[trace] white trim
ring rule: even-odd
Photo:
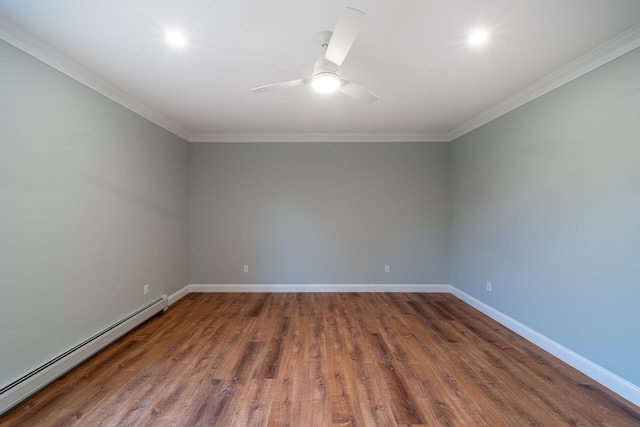
[[[567,348],[490,306],[468,294],[452,286],[449,291],[455,296],[532,343],[553,355],[604,386],[635,404],[640,406],[640,387],[633,384]]]
[[[451,290],[449,284],[190,284],[189,287],[190,292],[420,292],[427,293],[440,292],[447,293]]]
[[[542,96],[575,79],[623,55],[640,46],[640,23],[574,61],[556,71],[504,101],[492,107],[471,119],[449,133],[448,141],[454,140],[502,116],[537,98]]]
[[[0,38],[19,49],[93,90],[172,133],[186,141],[189,139],[189,133],[171,119],[142,103],[123,91],[113,84],[81,65],[52,46],[46,43],[20,27],[12,21],[0,14]]]
[[[177,302],[179,300],[184,297],[191,292],[195,292],[191,290],[190,291],[190,287],[191,286],[187,285],[172,294],[168,297],[168,305],[170,306]]]
[[[9,385],[7,390],[0,394],[0,415],[24,400],[87,359],[103,348],[163,310],[166,296],[163,295],[156,300],[129,317],[80,344],[59,357],[26,375],[20,382],[16,381],[15,385]]]
[[[204,142],[215,143],[232,142],[236,143],[255,142],[299,142],[303,143],[310,142],[449,142],[449,133],[195,133],[190,136],[189,142]]]

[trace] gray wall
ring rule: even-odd
[[[188,144],[171,134],[0,40],[0,387],[134,311],[163,293],[171,294],[187,284],[188,194]],[[150,295],[142,296],[144,283],[150,284]]]
[[[381,283],[436,284],[448,283],[449,202],[448,143],[234,143],[228,144],[190,144],[190,283],[215,284],[377,284]],[[249,274],[241,272],[244,264],[249,265]],[[390,265],[391,273],[384,274],[384,265]]]
[[[631,382],[640,386],[640,210],[640,50],[636,50],[453,142],[452,147],[452,201],[451,284]],[[493,293],[485,292],[485,281],[492,281]]]

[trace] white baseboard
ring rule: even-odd
[[[190,287],[191,286],[187,285],[185,286],[169,296],[168,298],[168,302],[169,306],[172,305],[179,300],[191,292],[195,292],[190,290]]]
[[[491,318],[571,366],[636,405],[640,406],[640,388],[611,372],[545,336],[466,293],[452,286],[449,291],[455,296]]]
[[[189,287],[190,292],[404,292],[431,293],[438,292],[447,293],[451,290],[449,284],[190,284]]]

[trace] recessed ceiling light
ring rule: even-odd
[[[184,32],[175,29],[171,29],[166,31],[165,35],[165,39],[168,44],[172,47],[180,49],[185,47],[187,44],[187,38]]]
[[[488,40],[490,35],[489,31],[483,28],[479,28],[474,30],[468,34],[467,39],[467,43],[471,46],[477,47],[486,44]]]

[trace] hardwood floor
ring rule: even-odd
[[[256,293],[252,294],[190,294],[165,313],[155,317],[0,418],[1,426],[209,426],[438,426],[602,425],[623,426],[640,425],[640,409],[448,294],[375,293]]]

